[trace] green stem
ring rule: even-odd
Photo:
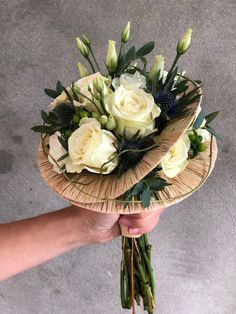
[[[91,46],[89,45],[88,47],[91,54],[96,65],[99,72],[101,73],[101,71],[98,64],[93,52]]]
[[[178,61],[180,57],[180,54],[177,53],[171,68],[168,73],[168,74],[172,72]]]
[[[98,107],[94,100],[91,99],[79,91],[77,91],[77,93],[92,103],[100,114],[102,114],[102,113]]]
[[[93,73],[95,73],[96,72],[91,60],[90,59],[88,55],[86,58],[86,59],[90,65],[92,69]]]

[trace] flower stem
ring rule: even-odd
[[[86,58],[86,59],[90,65],[92,69],[92,70],[94,74],[96,72],[92,62],[89,57],[88,55]]]
[[[98,64],[94,54],[90,45],[88,47],[92,56],[95,63],[99,72],[101,73],[101,71]]]

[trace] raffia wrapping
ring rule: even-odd
[[[211,141],[207,142],[207,150],[190,161],[186,169],[173,179],[168,178],[163,175],[163,178],[173,185],[165,187],[164,191],[157,193],[157,200],[153,200],[148,208],[144,208],[140,202],[136,201],[130,203],[126,206],[121,200],[116,199],[138,182],[160,163],[161,160],[170,149],[186,131],[192,123],[199,111],[201,100],[193,104],[179,117],[170,121],[165,129],[157,139],[158,146],[145,154],[142,160],[132,169],[127,170],[119,179],[116,174],[104,175],[91,173],[85,170],[82,173],[65,176],[54,171],[52,164],[48,161],[48,157],[40,142],[38,153],[38,163],[42,176],[54,192],[71,203],[84,208],[99,212],[109,213],[113,212],[127,214],[154,210],[161,207],[167,207],[177,203],[192,194],[198,188],[202,185],[213,169],[217,155],[217,147],[215,137]],[[189,92],[194,88],[193,83],[189,83]],[[70,182],[71,180],[79,182],[76,186]],[[45,139],[45,146],[49,140]],[[201,93],[200,88],[197,92]]]

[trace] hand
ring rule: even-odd
[[[105,243],[120,235],[120,227],[118,223],[118,219],[120,218],[120,215],[115,213],[109,214],[100,213],[89,210],[72,205],[66,209],[72,212],[79,221],[79,225],[81,225],[85,239],[86,244]],[[76,232],[80,238],[81,236],[81,227],[75,224],[75,228],[77,228]]]
[[[164,208],[162,208],[150,212],[146,212],[135,214],[125,215],[121,215],[120,219],[119,220],[120,225],[122,225],[128,228],[128,231],[131,235],[144,234],[149,232],[152,231],[159,221],[160,217],[164,210]]]

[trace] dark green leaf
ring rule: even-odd
[[[44,91],[46,94],[48,96],[54,99],[60,95],[58,92],[51,89],[44,89]]]
[[[221,139],[221,138],[215,130],[211,127],[207,125],[207,126],[204,127],[204,129],[208,130],[208,132],[214,136],[219,139]]]
[[[60,136],[58,136],[58,139],[63,148],[68,151],[68,144],[64,138]]]
[[[63,85],[63,90],[66,94],[69,100],[73,103],[73,98],[65,87]]]
[[[63,92],[63,87],[60,81],[58,80],[56,85],[56,89],[59,95],[60,94]]]
[[[48,124],[49,120],[48,122],[48,115],[45,111],[41,110],[41,117],[44,122]]]
[[[201,85],[202,81],[198,80],[193,81],[199,85]]]
[[[37,125],[39,126],[35,126],[31,128],[34,132],[42,133],[46,133],[50,134],[54,132],[60,128],[58,127],[49,126],[41,125]]]
[[[154,49],[155,44],[152,40],[152,42],[150,42],[144,45],[137,51],[136,56],[138,58],[142,57],[148,54]]]
[[[63,160],[69,156],[69,155],[70,154],[66,153],[63,155],[57,160],[58,162]]]
[[[145,208],[149,206],[150,205],[150,201],[152,194],[153,196],[153,191],[148,187],[146,188],[142,191],[142,192],[140,196],[140,198],[144,207]]]
[[[152,178],[147,178],[146,181],[150,189],[156,191],[160,191],[164,189],[166,185],[167,186],[172,184],[167,183],[165,180],[158,177],[150,177]]]
[[[206,124],[209,124],[210,123],[218,116],[219,112],[220,111],[215,111],[217,112],[213,112],[205,116],[206,122]]]
[[[193,125],[193,129],[196,130],[200,128],[204,120],[205,116],[204,112],[205,111],[201,110],[198,116]]]
[[[132,192],[132,196],[136,196],[140,194],[144,187],[144,184],[142,180],[138,182],[135,186]]]
[[[125,63],[132,62],[130,61],[134,60],[136,55],[135,48],[133,45],[127,52],[125,56]]]

